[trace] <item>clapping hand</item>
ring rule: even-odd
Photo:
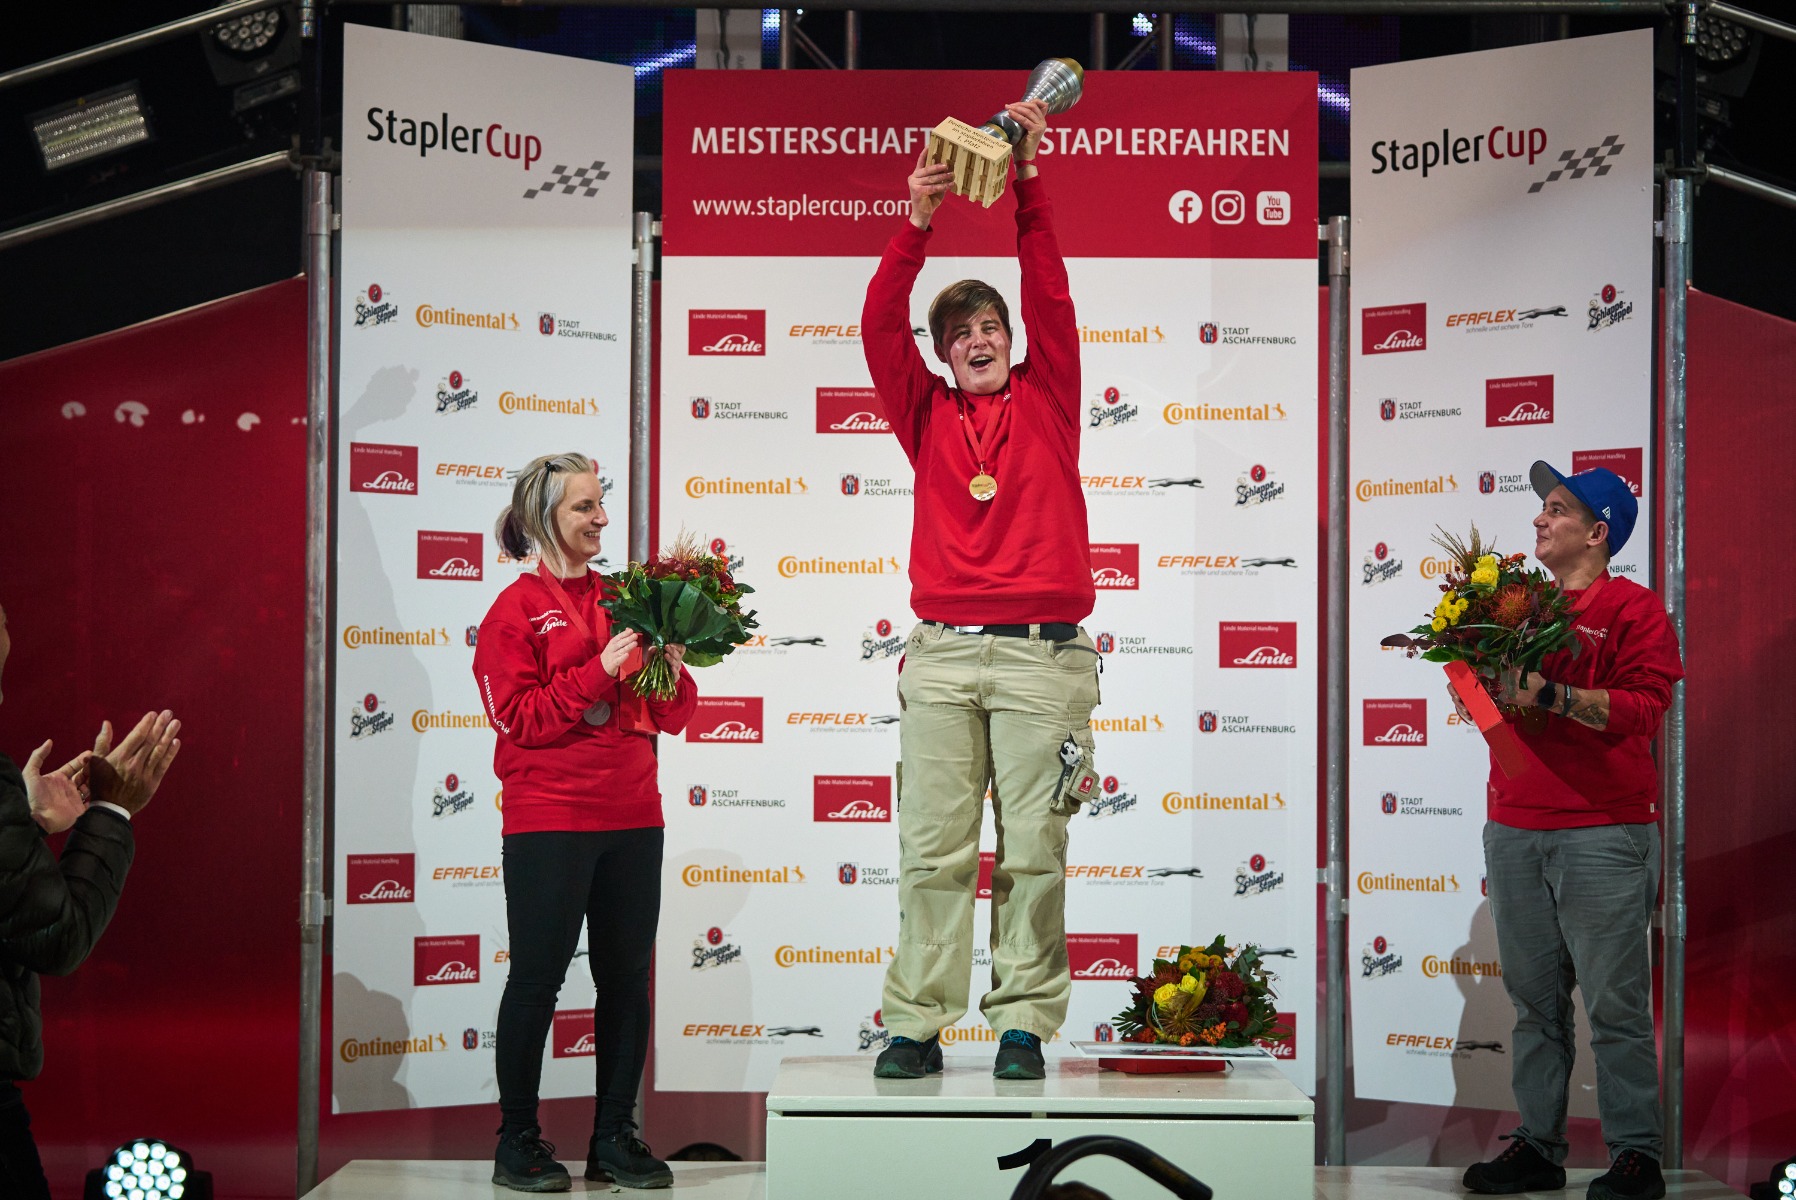
[[[182,725],[169,710],[147,713],[116,749],[104,754],[97,752],[87,759],[87,770],[92,800],[116,805],[134,816],[148,804],[180,749],[179,731]],[[110,728],[105,728],[101,736],[109,738]]]
[[[32,753],[22,770],[31,816],[47,835],[60,833],[72,826],[85,810],[86,803],[73,777],[74,770],[86,756],[47,774],[40,774],[42,766],[53,746],[53,741],[46,741]]]

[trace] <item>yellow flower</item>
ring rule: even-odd
[[[1193,1004],[1201,1003],[1207,992],[1207,979],[1202,975],[1188,975],[1177,985],[1178,990],[1189,995]]]
[[[1162,1008],[1180,991],[1179,985],[1168,983],[1157,989],[1154,994],[1155,1003]]]
[[[1445,618],[1437,616],[1432,620],[1431,625],[1432,630],[1437,633],[1444,631],[1447,627],[1447,622]]]
[[[1493,554],[1486,554],[1479,557],[1476,562],[1475,566],[1480,567],[1490,566],[1495,567],[1498,562],[1497,556]]]
[[[1481,565],[1474,570],[1470,577],[1470,581],[1474,586],[1489,587],[1494,587],[1498,580],[1498,571],[1495,565]]]

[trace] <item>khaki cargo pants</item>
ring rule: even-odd
[[[883,1022],[895,1034],[924,1041],[965,1015],[972,967],[972,934],[984,798],[990,785],[997,846],[991,886],[991,986],[980,1008],[994,1030],[1022,1029],[1048,1040],[1063,1024],[1071,991],[1064,917],[1068,823],[1094,786],[1091,714],[1099,700],[1098,655],[1083,629],[1075,639],[1057,644],[1040,638],[1038,627],[1029,638],[956,633],[926,622],[910,633],[900,683],[902,771],[898,818],[901,851],[899,888],[900,930],[897,953],[883,981]]]

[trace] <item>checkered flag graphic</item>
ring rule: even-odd
[[[1532,184],[1529,189],[1530,194],[1539,192],[1548,183],[1554,182],[1567,175],[1574,179],[1582,178],[1587,173],[1599,176],[1606,175],[1610,169],[1606,160],[1617,156],[1626,146],[1618,142],[1619,135],[1609,135],[1599,146],[1588,149],[1579,154],[1571,150],[1561,152],[1559,165],[1547,174],[1545,178]]]
[[[595,197],[599,190],[598,184],[610,177],[603,161],[595,161],[588,167],[581,167],[570,172],[568,167],[559,165],[553,168],[553,177],[525,191],[523,197],[531,200],[543,193],[552,193],[558,190],[564,195],[573,195],[578,191],[588,198]]]

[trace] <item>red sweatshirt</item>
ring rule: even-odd
[[[1078,469],[1081,399],[1079,336],[1065,269],[1052,228],[1052,210],[1039,177],[1015,182],[1022,321],[1027,330],[1029,358],[1009,372],[1010,413],[986,463],[999,486],[991,501],[976,501],[967,487],[980,468],[961,426],[957,397],[967,401],[977,431],[984,435],[1000,396],[962,396],[927,366],[912,332],[909,294],[926,258],[927,235],[907,220],[888,246],[867,293],[862,319],[864,353],[888,418],[916,473],[910,571],[913,609],[919,619],[955,624],[1076,623],[1092,612],[1094,601],[1085,504]]]
[[[1550,681],[1583,689],[1607,689],[1611,706],[1607,726],[1602,732],[1557,714],[1547,715],[1545,727],[1536,733],[1523,724],[1514,724],[1532,768],[1513,780],[1505,777],[1493,760],[1488,788],[1488,818],[1509,827],[1540,830],[1655,821],[1659,784],[1650,746],[1671,699],[1673,685],[1684,676],[1678,644],[1662,603],[1654,593],[1628,579],[1604,575],[1605,584],[1574,623],[1582,649],[1575,658],[1566,650],[1545,658],[1540,673]],[[1571,592],[1575,605],[1583,593]]]
[[[663,827],[655,754],[649,737],[620,731],[615,712],[603,726],[587,725],[582,716],[596,701],[618,706],[619,682],[605,673],[597,651],[612,637],[609,614],[597,606],[598,576],[591,574],[561,584],[596,636],[596,645],[582,636],[544,580],[534,574],[523,575],[499,595],[480,627],[473,669],[489,721],[498,735],[493,767],[502,787],[503,832],[588,831]],[[675,699],[646,705],[661,731],[680,732],[696,707],[696,689],[689,673],[682,671]]]

